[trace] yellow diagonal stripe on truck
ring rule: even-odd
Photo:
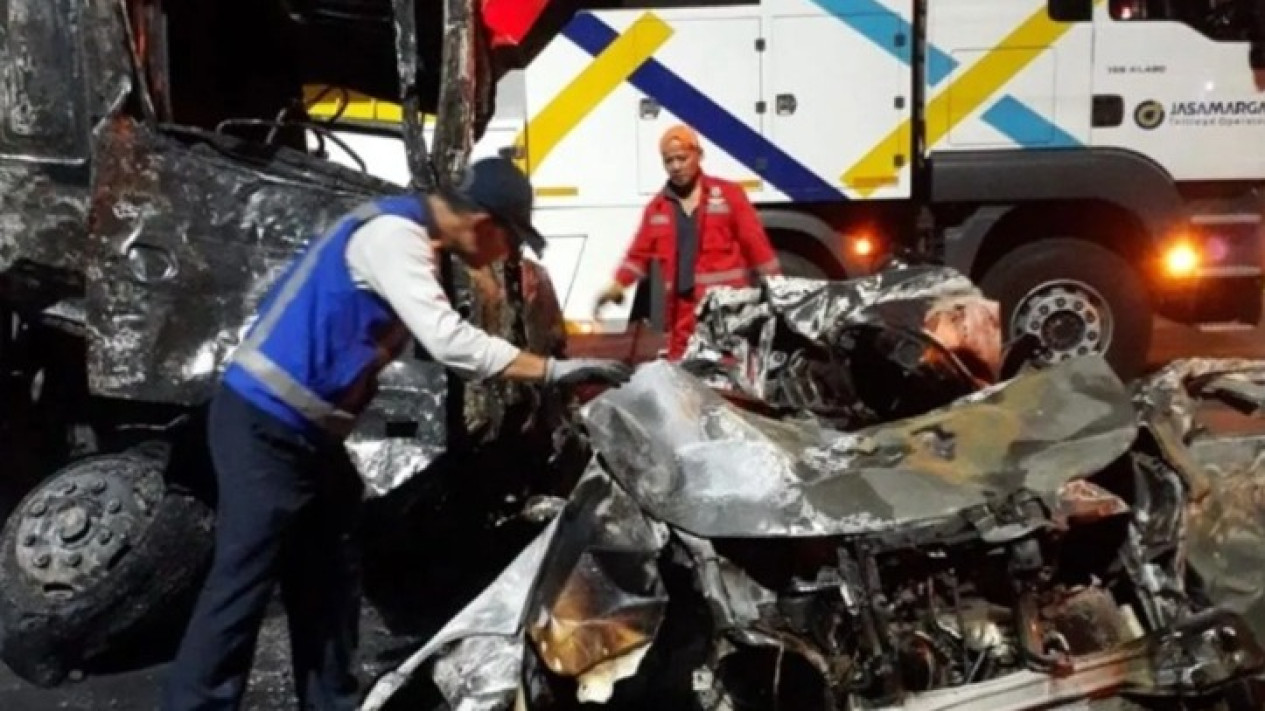
[[[926,146],[933,146],[958,124],[992,96],[1070,29],[1074,24],[1051,20],[1043,2],[1038,9],[991,50],[928,103],[926,110]],[[844,184],[856,186],[859,194],[866,198],[880,186],[879,176],[894,178],[896,170],[892,163],[892,156],[907,152],[911,134],[911,121],[905,120],[839,178]],[[1094,0],[1095,6],[1103,0]]]
[[[673,32],[667,24],[652,13],[644,14],[592,61],[543,108],[530,121],[515,141],[519,168],[530,174],[540,166],[557,145],[618,87],[626,80],[669,39]]]
[[[328,119],[338,116],[340,121],[362,121],[371,123],[394,124],[402,124],[402,108],[400,104],[375,98],[353,91],[327,91],[328,85],[304,85],[302,89],[304,102],[308,115],[313,118]],[[433,125],[436,118],[433,114],[423,114],[424,125]]]

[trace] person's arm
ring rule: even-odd
[[[544,380],[547,374],[548,360],[526,351],[521,351],[499,375],[508,380],[517,381],[538,382]]]
[[[594,317],[597,318],[597,313],[607,302],[623,303],[625,289],[647,276],[650,262],[655,256],[655,240],[649,228],[652,215],[651,208],[653,203],[645,208],[636,234],[612,280],[599,295],[595,304]]]
[[[545,362],[543,358],[523,351],[507,341],[489,334],[463,318],[451,305],[439,281],[435,254],[425,230],[419,225],[402,217],[381,216],[361,227],[349,241],[346,258],[353,278],[385,299],[414,336],[435,360],[464,377],[482,380],[496,376],[519,380],[540,380],[545,376]]]
[[[655,256],[655,249],[654,238],[650,229],[650,222],[654,214],[649,205],[644,209],[642,217],[632,243],[629,247],[622,262],[616,272],[614,282],[625,289],[646,276],[648,272],[650,262]]]
[[[350,273],[358,286],[372,290],[388,302],[413,335],[436,361],[465,377],[480,380],[495,377],[511,380],[554,384],[593,380],[612,382],[627,381],[631,370],[619,362],[590,359],[562,360],[542,357],[520,349],[507,341],[486,332],[464,319],[451,305],[439,281],[435,253],[427,233],[420,225],[401,217],[381,216],[365,224],[349,240],[346,257]]]
[[[729,199],[735,235],[749,268],[765,276],[781,275],[780,263],[755,209],[740,186],[736,186],[730,193]]]

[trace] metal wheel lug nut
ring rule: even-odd
[[[47,567],[50,561],[50,556],[46,553],[39,553],[32,561],[35,567],[39,568],[43,568]]]
[[[121,503],[117,499],[113,499],[108,502],[107,507],[107,511],[112,514],[121,511]]]
[[[106,530],[99,533],[98,539],[99,543],[104,545],[110,543],[113,537],[111,531]]]
[[[90,484],[91,490],[95,493],[99,493],[103,492],[106,488],[106,484],[103,479],[99,478],[94,478]]]
[[[42,501],[38,501],[31,506],[29,512],[32,517],[38,517],[44,515],[47,511],[47,505]]]
[[[71,567],[76,567],[82,562],[82,558],[81,554],[77,552],[73,552],[67,556],[66,561],[67,565]]]

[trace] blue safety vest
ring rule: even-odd
[[[287,269],[260,304],[257,317],[224,374],[224,384],[261,409],[308,435],[322,433],[345,437],[376,390],[376,378],[381,369],[401,352],[410,337],[397,315],[377,293],[356,287],[345,259],[350,236],[364,223],[379,215],[397,215],[425,225],[425,209],[419,196],[392,196],[363,204],[338,221],[328,232],[310,244]]]

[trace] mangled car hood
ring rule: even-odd
[[[676,366],[662,361],[643,366],[627,386],[603,394],[585,407],[584,420],[612,475],[656,518],[703,537],[821,536],[863,533],[954,517],[962,510],[1028,488],[1052,503],[1064,482],[1094,473],[1126,453],[1135,436],[1134,414],[1127,391],[1102,358],[1084,358],[1016,379],[937,412],[852,433],[827,430],[810,421],[780,422],[742,411]]]
[[[1202,583],[1203,591],[1213,603],[1243,615],[1259,638],[1265,638],[1265,432],[1216,434],[1199,432],[1201,409],[1210,402],[1220,401],[1247,414],[1265,414],[1265,361],[1195,359],[1176,362],[1137,384],[1134,396],[1144,422],[1167,447],[1182,449],[1190,470],[1185,473],[1197,493],[1188,509],[1187,556]]]
[[[785,399],[778,382],[781,377],[803,377],[794,367],[795,351],[831,342],[842,327],[861,324],[882,324],[888,327],[928,330],[955,353],[968,352],[995,375],[1000,362],[1000,329],[997,303],[986,299],[967,277],[950,268],[937,266],[902,266],[857,279],[833,281],[788,277],[765,278],[760,287],[715,289],[708,292],[698,307],[697,325],[684,358],[714,363],[729,358],[735,363],[730,383],[772,405]]]

